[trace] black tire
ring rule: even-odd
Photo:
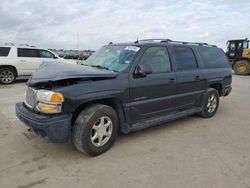
[[[234,70],[235,74],[240,75],[246,75],[250,74],[250,62],[246,60],[239,60],[241,61],[237,61],[234,66]]]
[[[113,144],[114,143],[118,133],[118,119],[117,114],[115,110],[109,106],[100,104],[95,104],[88,107],[81,112],[76,119],[73,129],[73,143],[77,150],[84,153],[89,155],[94,156],[101,154],[110,149]],[[94,126],[97,121],[103,117],[105,117],[110,118],[112,125],[112,131],[109,137],[109,138],[105,144],[101,146],[95,146],[91,140],[91,138]]]
[[[216,113],[219,106],[219,95],[217,90],[213,88],[209,88],[208,90],[207,88],[206,96],[204,100],[204,102],[201,113],[199,114],[200,116],[205,118],[209,118],[213,117]],[[212,95],[215,99],[215,101],[211,101]],[[214,103],[215,103],[215,106],[211,105]]]
[[[8,67],[2,67],[4,68],[0,68],[0,83],[3,84],[11,84],[15,82],[17,75],[16,70],[14,68]],[[5,77],[5,75],[9,76],[9,78]]]

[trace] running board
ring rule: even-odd
[[[173,114],[165,115],[167,116],[162,116],[155,118],[153,118],[141,121],[141,122],[133,124],[129,129],[129,131],[135,131],[139,130],[153,126],[154,126],[165,123],[181,118],[195,114],[201,112],[202,108],[198,107],[197,108],[193,108],[188,110],[182,111]]]

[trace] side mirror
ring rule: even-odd
[[[58,59],[59,57],[58,56],[54,56],[54,59]]]
[[[147,75],[152,73],[152,68],[148,65],[146,64],[142,65],[143,64],[137,66],[134,74],[138,77],[145,77]]]

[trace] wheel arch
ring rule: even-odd
[[[101,104],[109,106],[113,108],[117,113],[117,114],[119,121],[119,127],[120,131],[124,132],[124,133],[128,132],[125,125],[126,120],[125,115],[125,113],[121,100],[117,98],[106,98],[104,99],[100,99],[87,102],[84,103],[79,106],[74,112],[72,118],[72,128],[74,125],[74,123],[76,119],[80,112],[81,112],[86,108],[91,105],[96,104]]]
[[[14,69],[16,76],[17,77],[18,76],[18,72],[15,66],[11,65],[0,65],[0,69],[3,68],[9,68]]]
[[[219,96],[222,96],[223,94],[222,88],[222,84],[220,83],[212,83],[214,84],[210,84],[209,87],[217,90],[219,94]]]

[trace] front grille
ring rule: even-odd
[[[32,109],[34,109],[36,102],[36,90],[33,89],[29,87],[28,88],[26,92],[25,102],[26,106]]]

